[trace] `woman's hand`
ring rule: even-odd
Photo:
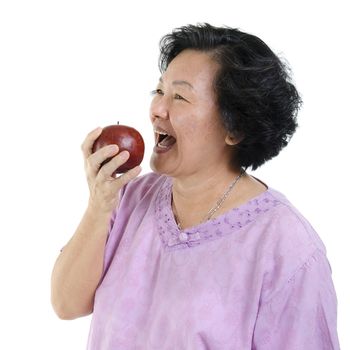
[[[92,154],[92,146],[95,141],[102,132],[102,128],[97,128],[89,133],[85,139],[81,147],[84,156],[85,170],[90,193],[89,205],[99,210],[110,212],[118,205],[119,197],[119,192],[122,187],[140,174],[141,167],[137,166],[124,174],[116,178],[112,176],[113,172],[119,167],[127,161],[130,155],[126,150],[119,153],[119,149],[117,145],[109,145],[104,147]],[[101,167],[101,165],[108,158],[112,159]]]

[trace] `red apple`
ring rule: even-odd
[[[118,145],[119,149],[119,152],[125,150],[129,152],[130,156],[126,163],[120,166],[112,175],[113,176],[118,173],[124,173],[138,165],[142,162],[144,154],[144,142],[142,137],[140,133],[135,129],[131,127],[123,125],[111,125],[103,128],[102,132],[98,138],[95,141],[93,145],[92,152],[94,152],[103,147],[107,145],[114,144]],[[108,158],[100,165],[102,166],[112,158]]]

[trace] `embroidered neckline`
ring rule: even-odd
[[[217,217],[190,228],[180,230],[176,223],[171,207],[172,180],[170,177],[166,177],[158,192],[155,206],[158,231],[163,245],[166,250],[174,250],[197,246],[207,241],[213,240],[230,234],[255,221],[258,216],[268,211],[281,203],[281,202],[272,195],[269,187],[266,191],[237,208],[234,208],[223,214]]]

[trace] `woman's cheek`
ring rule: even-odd
[[[192,141],[194,136],[194,135],[198,133],[201,129],[198,123],[193,122],[189,121],[191,120],[191,116],[189,116],[188,119],[189,120],[185,123],[183,123],[183,135],[187,138],[192,138]]]

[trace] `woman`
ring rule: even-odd
[[[162,39],[160,61],[161,74],[150,109],[150,118],[155,132],[155,144],[151,160],[153,173],[137,178],[141,168],[137,167],[118,178],[111,178],[112,172],[128,159],[127,152],[118,153],[117,145],[105,147],[92,155],[91,148],[102,129],[93,130],[82,144],[90,193],[87,209],[77,230],[58,258],[52,275],[52,303],[60,318],[69,319],[93,313],[88,349],[194,349],[270,349],[339,349],[336,328],[336,298],[324,246],[310,224],[283,195],[244,171],[249,167],[254,170],[278,154],[287,143],[297,127],[296,116],[301,100],[282,63],[263,41],[256,37],[230,28],[218,28],[205,24],[178,28]],[[112,160],[100,169],[100,163],[112,156]]]

